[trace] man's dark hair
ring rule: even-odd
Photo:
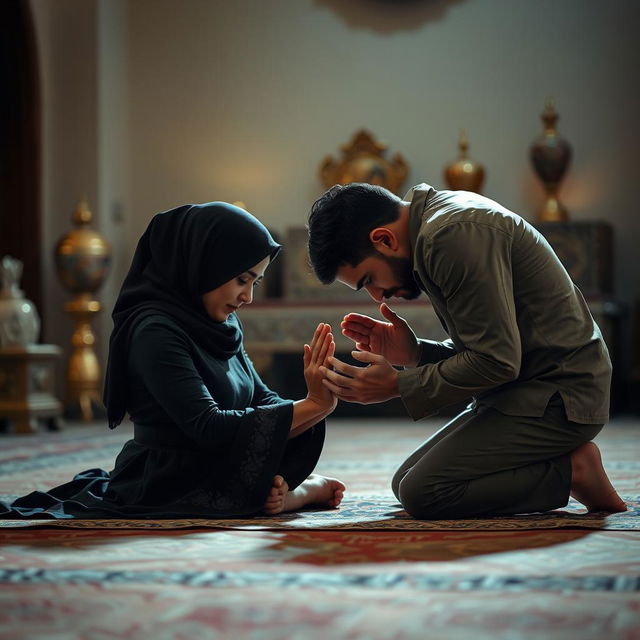
[[[346,263],[354,267],[376,251],[369,238],[370,231],[377,227],[397,220],[399,213],[400,198],[383,187],[364,183],[352,183],[345,185],[335,185],[326,191],[312,206],[308,220],[308,250],[311,263],[316,276],[323,284],[331,284],[335,279],[338,268]]]

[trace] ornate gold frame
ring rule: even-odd
[[[387,148],[386,144],[376,141],[368,131],[361,129],[355,133],[351,141],[341,147],[343,159],[337,160],[330,156],[325,157],[319,169],[320,178],[326,189],[336,184],[345,184],[353,182],[363,182],[383,186],[396,194],[407,178],[409,167],[401,154],[397,152],[389,162],[384,156]]]

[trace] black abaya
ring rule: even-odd
[[[136,518],[229,517],[260,513],[276,474],[282,475],[293,490],[313,471],[324,441],[324,421],[289,441],[294,404],[267,389],[242,349],[242,330],[234,313],[223,323],[208,318],[200,296],[247,270],[268,256],[274,257],[279,248],[263,225],[248,213],[225,203],[189,205],[155,216],[141,240],[115,306],[105,394],[110,426],[115,428],[127,410],[134,424],[134,438],[125,444],[110,473],[97,468],[77,474],[72,481],[47,492],[34,492],[7,505],[0,503],[0,518]]]

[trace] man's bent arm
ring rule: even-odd
[[[431,414],[445,406],[465,400],[472,396],[516,379],[519,374],[521,359],[521,346],[512,287],[511,238],[507,233],[488,225],[461,222],[449,225],[438,232],[426,255],[428,272],[444,298],[452,326],[465,349],[445,359],[402,371],[398,375],[398,384],[401,397],[410,415],[416,420]],[[444,350],[433,343],[426,348],[422,346],[421,359],[442,354]]]

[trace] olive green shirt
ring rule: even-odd
[[[416,420],[434,413],[443,407],[475,397],[478,402],[489,405],[508,415],[541,417],[552,394],[559,392],[564,402],[568,420],[585,424],[602,424],[608,419],[611,364],[606,345],[582,295],[544,237],[522,218],[489,199],[473,193],[458,191],[437,191],[428,185],[420,183],[403,198],[410,203],[410,237],[414,276],[421,289],[426,292],[450,340],[441,343],[420,339],[421,354],[418,366],[400,371],[398,378],[401,397],[410,415]]]

